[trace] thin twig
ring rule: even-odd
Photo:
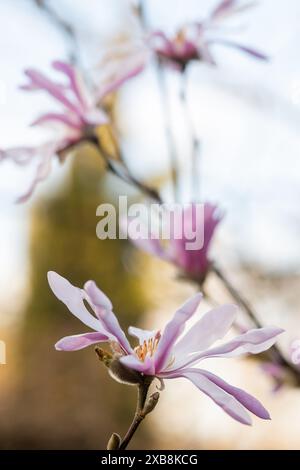
[[[178,170],[178,158],[176,144],[172,131],[171,120],[171,115],[168,97],[168,90],[166,84],[166,79],[163,65],[160,60],[156,57],[156,65],[157,77],[160,95],[163,114],[164,130],[167,146],[170,163],[172,184],[173,198],[175,202],[179,202]],[[145,1],[141,0],[136,8],[136,12],[139,18],[142,29],[147,33],[147,21]]]
[[[180,78],[181,82],[180,96],[184,113],[187,130],[191,144],[192,149],[191,170],[191,179],[192,197],[195,201],[200,199],[200,189],[201,183],[199,173],[199,164],[201,147],[201,143],[196,134],[193,123],[191,117],[187,99],[187,82],[186,71],[183,71]]]
[[[98,149],[103,157],[107,166],[107,169],[120,179],[129,185],[133,186],[148,197],[160,204],[162,204],[162,200],[157,190],[148,186],[142,182],[132,175],[128,168],[125,164],[123,156],[120,159],[122,163],[122,169],[118,169],[116,165],[115,166],[108,152],[104,148],[99,140],[96,137],[89,140],[95,145],[96,145]]]
[[[263,326],[257,316],[254,310],[248,301],[245,300],[239,292],[232,284],[227,277],[220,268],[214,265],[212,268],[212,270],[218,277],[222,282],[232,297],[237,303],[241,305],[254,325],[258,328],[262,328]],[[278,345],[273,345],[269,350],[264,353],[266,356],[270,356],[271,361],[276,364],[285,368],[293,375],[297,383],[300,384],[300,370],[287,360],[283,355],[277,346]]]
[[[78,48],[76,34],[73,27],[60,16],[56,12],[53,8],[51,8],[47,0],[34,0],[34,2],[41,10],[45,12],[54,25],[68,38],[70,45],[70,61],[75,64],[78,62]]]
[[[89,135],[84,137],[79,141],[74,144],[70,144],[60,151],[59,155],[60,159],[64,159],[66,154],[76,149],[79,144],[92,144],[99,151],[103,158],[105,162],[108,171],[109,171],[121,180],[131,186],[139,190],[141,193],[157,202],[159,204],[164,204],[159,193],[155,188],[150,187],[142,182],[132,175],[125,163],[123,156],[120,158],[122,170],[118,168],[114,165],[112,157],[109,154],[104,148],[101,143],[97,137],[93,135]]]
[[[162,109],[163,112],[164,128],[168,151],[170,161],[172,184],[173,195],[175,202],[179,202],[179,192],[178,169],[178,157],[176,145],[172,129],[171,122],[171,115],[168,96],[168,89],[166,85],[166,80],[164,67],[159,59],[157,59],[156,70],[157,68],[157,76],[161,99]]]
[[[146,377],[142,383],[138,385],[138,393],[136,411],[132,422],[120,445],[119,450],[125,450],[130,442],[136,431],[141,423],[148,413],[145,411],[145,407],[148,391],[152,381],[152,377]]]

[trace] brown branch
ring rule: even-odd
[[[212,265],[212,270],[222,282],[232,297],[244,310],[247,314],[252,323],[258,328],[264,327],[258,318],[256,313],[250,304],[239,292],[233,285],[229,280],[222,270],[218,266]],[[264,356],[269,357],[272,362],[284,368],[291,373],[295,380],[298,385],[300,385],[300,370],[285,358],[280,350],[277,345],[273,345],[268,351],[264,352]]]
[[[74,28],[59,15],[54,9],[50,7],[48,0],[34,0],[34,2],[38,8],[44,12],[55,26],[67,37],[70,45],[70,61],[74,64],[78,62],[78,48],[76,34]]]

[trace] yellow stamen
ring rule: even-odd
[[[141,344],[134,349],[137,356],[140,361],[144,362],[145,359],[148,354],[151,358],[153,356],[157,348],[160,338],[161,337],[160,332],[157,332],[155,336],[147,340],[148,341],[144,340],[143,344]]]

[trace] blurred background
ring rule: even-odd
[[[26,190],[32,177],[32,167],[18,168],[9,162],[2,162],[0,170],[0,337],[7,345],[7,365],[0,365],[0,448],[5,449],[81,449],[104,448],[112,431],[124,434],[131,419],[135,404],[135,390],[112,381],[96,358],[92,348],[71,354],[55,352],[53,345],[63,335],[82,332],[82,326],[50,292],[46,279],[47,270],[56,270],[78,286],[91,277],[110,296],[125,328],[132,324],[152,328],[163,325],[176,308],[196,288],[177,280],[171,266],[136,251],[125,241],[99,241],[96,236],[96,208],[102,202],[116,202],[116,194],[127,194],[136,202],[140,195],[105,173],[99,157],[91,148],[83,148],[67,159],[64,165],[55,164],[49,179],[39,186],[31,200],[23,205],[14,205],[15,198]],[[236,38],[267,53],[271,61],[262,63],[220,46],[213,49],[219,65],[216,69],[195,63],[188,69],[188,105],[202,146],[200,198],[218,203],[227,215],[218,231],[213,251],[220,264],[255,307],[263,324],[275,324],[288,330],[279,344],[286,355],[291,341],[300,336],[300,246],[300,165],[299,154],[300,95],[299,26],[300,4],[298,0],[260,0],[258,7],[242,15],[234,31]],[[212,368],[236,386],[241,386],[262,400],[273,416],[271,423],[255,420],[252,429],[236,423],[188,383],[170,380],[155,412],[146,421],[132,443],[132,448],[161,449],[300,449],[300,389],[284,387],[274,395],[271,379],[264,374],[257,363],[244,360],[212,363]],[[41,142],[48,135],[39,129],[28,128],[28,124],[53,103],[43,94],[29,95],[17,89],[24,82],[22,69],[33,66],[48,72],[51,59],[67,59],[73,46],[69,38],[48,13],[33,0],[0,0],[0,148]],[[163,126],[159,91],[155,70],[151,67],[124,86],[116,98],[115,116],[128,166],[137,177],[164,185],[169,164]],[[58,17],[70,25],[75,33],[78,60],[85,71],[96,72],[104,49],[135,34],[136,24],[128,0],[48,0],[47,4]],[[145,0],[148,25],[171,32],[184,22],[202,17],[217,3],[209,0]],[[180,153],[182,171],[181,200],[188,201],[188,147],[178,102],[176,73],[170,70],[167,74],[170,105],[173,111],[173,127]],[[208,281],[208,289],[218,303],[230,300],[214,277]]]

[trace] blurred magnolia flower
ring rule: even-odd
[[[55,61],[51,64],[55,70],[63,74],[66,80],[62,82],[54,81],[35,69],[29,69],[24,72],[30,81],[20,88],[26,91],[43,91],[47,93],[62,106],[62,112],[47,112],[34,121],[31,125],[56,124],[56,133],[52,140],[37,146],[11,148],[6,150],[0,149],[0,160],[9,159],[20,165],[28,164],[33,160],[38,160],[36,174],[27,192],[19,198],[17,202],[22,202],[28,199],[38,183],[46,178],[50,172],[52,159],[56,156],[62,163],[64,159],[63,152],[84,139],[88,139],[92,134],[93,129],[104,124],[108,123],[109,119],[103,107],[103,101],[106,96],[117,89],[131,75],[120,73],[110,77],[110,82],[104,82],[97,88],[92,89],[83,80],[78,70],[69,64],[59,61]]]
[[[239,0],[222,0],[213,10],[208,17],[200,21],[191,22],[184,25],[172,36],[168,36],[164,31],[160,30],[151,31],[146,33],[143,46],[140,45],[144,51],[144,56],[140,55],[141,70],[151,58],[153,54],[160,60],[169,64],[182,72],[190,62],[196,60],[212,65],[216,64],[211,48],[215,45],[219,45],[236,49],[257,59],[264,60],[268,60],[266,55],[252,48],[226,38],[229,32],[223,27],[224,22],[239,13],[241,13],[254,6],[256,2],[241,3]],[[138,42],[133,49],[128,48],[128,55],[123,57],[124,62],[128,61],[130,56],[138,56]]]
[[[209,203],[203,204],[203,217],[199,217],[197,210],[197,204],[191,204],[182,211],[174,212],[173,223],[170,240],[165,244],[160,240],[154,237],[140,238],[131,238],[131,241],[139,248],[155,256],[172,263],[180,269],[185,276],[194,278],[198,281],[203,282],[208,271],[211,265],[211,261],[208,254],[211,241],[217,226],[222,218],[217,207]],[[202,248],[197,249],[190,249],[190,245],[192,241],[191,234],[195,234],[194,239],[201,238],[197,235],[202,234],[203,240]],[[130,237],[130,221],[128,221],[128,233]]]
[[[269,376],[273,383],[272,392],[276,393],[282,389],[283,385],[287,383],[288,382],[288,378],[285,369],[279,364],[274,363],[276,362],[263,362],[260,367],[267,376]]]
[[[300,363],[300,339],[297,339],[293,341],[290,348],[291,350],[291,359],[294,364],[299,365]]]
[[[230,328],[235,318],[237,309],[234,305],[224,305],[210,311],[196,321],[192,326],[188,327],[188,322],[196,313],[202,295],[198,294],[189,299],[175,312],[174,316],[162,332],[144,330],[133,327],[128,328],[129,334],[138,339],[138,347],[132,348],[115,315],[110,300],[96,285],[93,281],[88,281],[82,289],[75,287],[62,277],[54,272],[48,272],[48,278],[51,289],[58,299],[62,301],[74,315],[89,327],[96,331],[62,338],[56,345],[56,350],[69,351],[78,350],[99,342],[108,342],[113,354],[106,353],[105,360],[111,374],[116,380],[126,383],[138,383],[138,377],[145,376],[155,377],[162,381],[168,379],[185,378],[192,382],[198,389],[207,395],[228,414],[241,423],[251,425],[251,418],[246,409],[262,419],[269,419],[269,414],[259,401],[244,391],[228,384],[224,380],[208,371],[193,367],[210,358],[227,358],[250,354],[257,354],[270,348],[275,342],[277,337],[283,330],[273,327],[269,327],[251,330],[219,346],[210,347],[219,339],[223,338]],[[90,308],[94,315],[86,308],[85,301]]]

